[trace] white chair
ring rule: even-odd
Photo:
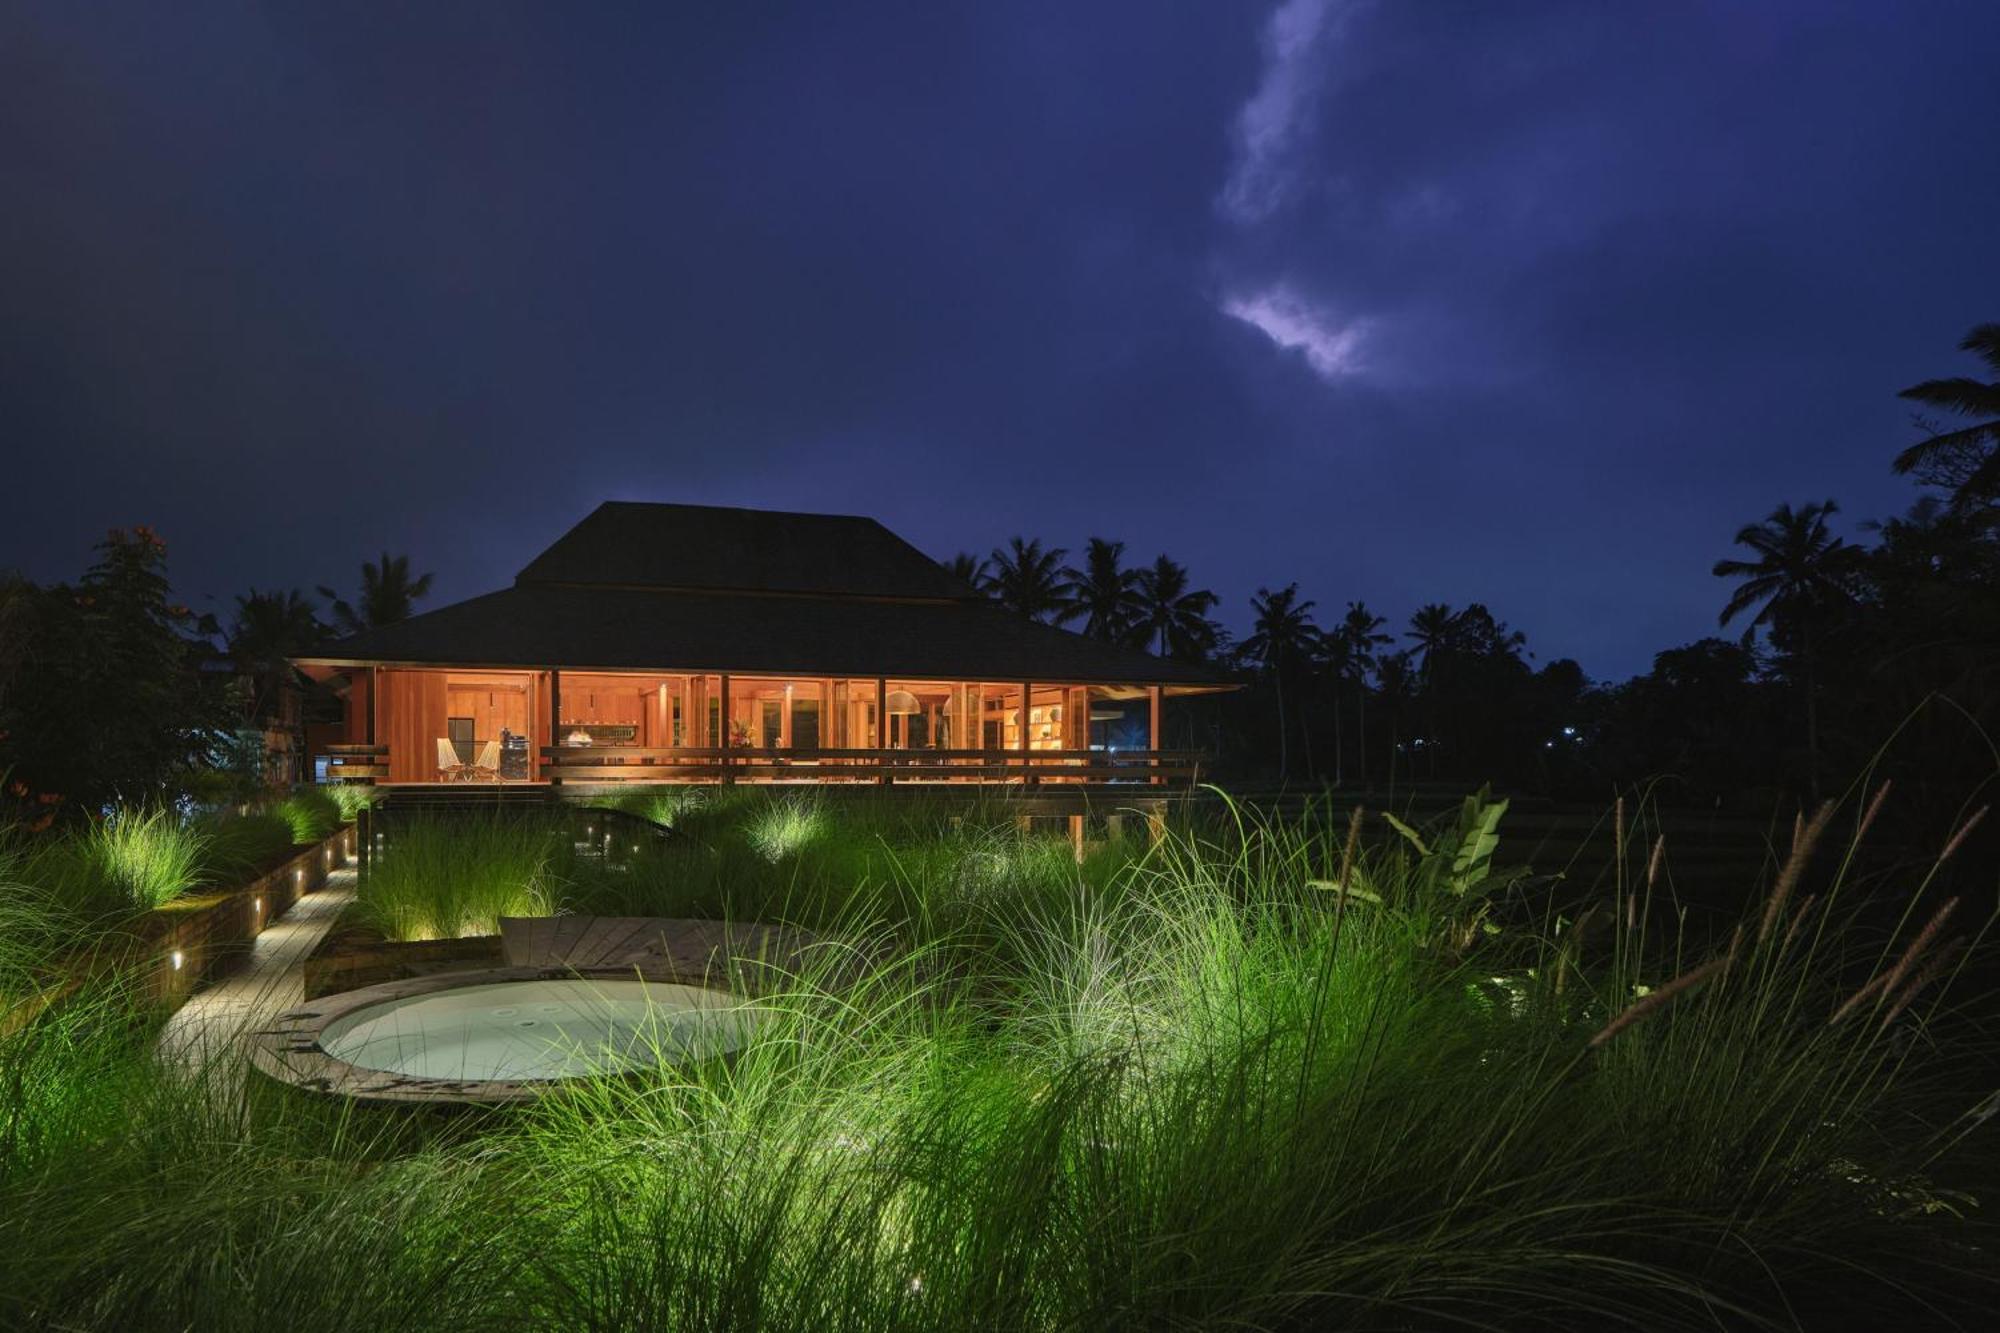
[[[440,781],[451,781],[464,779],[468,771],[468,766],[461,762],[451,741],[447,738],[440,737],[436,739],[438,772]]]
[[[500,776],[500,746],[498,740],[489,740],[484,742],[470,767],[469,777],[481,780],[498,781]]]

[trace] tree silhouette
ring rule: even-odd
[[[1244,655],[1261,665],[1273,680],[1279,723],[1281,780],[1289,776],[1289,751],[1286,700],[1288,680],[1293,682],[1318,652],[1320,634],[1310,615],[1315,602],[1299,600],[1296,582],[1276,591],[1261,587],[1252,599],[1253,633],[1241,645]]]
[[[1421,607],[1412,615],[1404,637],[1412,641],[1415,650],[1420,656],[1416,686],[1426,705],[1427,719],[1426,730],[1435,743],[1437,726],[1437,699],[1443,677],[1447,674],[1446,663],[1459,642],[1460,626],[1457,613],[1446,603],[1430,603]],[[1427,755],[1431,774],[1435,776],[1436,750],[1434,743]]]
[[[227,648],[239,671],[252,680],[254,689],[248,714],[252,720],[264,714],[291,671],[290,661],[324,641],[327,631],[318,618],[316,606],[296,590],[260,592],[253,587],[248,594],[238,596]]]
[[[1091,536],[1087,542],[1083,566],[1064,569],[1063,574],[1071,589],[1071,603],[1059,619],[1084,618],[1083,634],[1103,642],[1122,643],[1130,641],[1145,605],[1140,592],[1141,572],[1124,568],[1121,562],[1125,544]]]
[[[428,593],[434,577],[430,572],[411,579],[408,555],[392,556],[384,551],[379,562],[365,562],[361,567],[361,588],[357,606],[339,598],[333,589],[322,585],[317,590],[328,599],[335,622],[342,631],[350,634],[407,619],[411,615],[413,603]]]
[[[1916,475],[1922,482],[1951,489],[1955,505],[1986,505],[2000,498],[2000,322],[1977,325],[1959,344],[1961,350],[1975,353],[1997,377],[1990,383],[1964,376],[1925,381],[1901,391],[1901,397],[1963,417],[1975,418],[1971,424],[1944,431],[1933,431],[1928,438],[1903,450],[1894,461],[1895,472]]]
[[[1741,580],[1718,616],[1722,626],[1754,607],[1749,631],[1768,626],[1780,648],[1792,649],[1801,664],[1805,699],[1809,788],[1817,798],[1819,746],[1815,651],[1817,625],[1832,608],[1854,599],[1859,579],[1859,551],[1831,533],[1826,520],[1839,509],[1833,500],[1796,508],[1781,504],[1766,520],[1740,528],[1734,542],[1753,551],[1755,558],[1717,560],[1711,572],[1717,577]]]
[[[990,558],[991,572],[987,587],[996,600],[1019,614],[1041,621],[1059,621],[1067,617],[1072,606],[1072,587],[1063,572],[1064,548],[1044,549],[1038,539],[1028,541],[1016,535],[1007,548],[995,550]]]
[[[960,552],[945,566],[949,573],[975,591],[983,593],[987,591],[988,579],[988,562],[968,552]]]
[[[1362,601],[1349,602],[1346,613],[1328,636],[1340,644],[1345,668],[1342,679],[1354,687],[1358,730],[1358,764],[1364,783],[1367,778],[1366,719],[1367,677],[1376,667],[1380,649],[1393,643],[1393,636],[1381,631],[1387,619],[1369,611]],[[1340,766],[1337,759],[1337,781]]]
[[[1218,645],[1219,628],[1208,616],[1220,600],[1211,590],[1190,588],[1188,570],[1162,553],[1151,566],[1139,571],[1138,586],[1140,610],[1135,630],[1142,643],[1162,657],[1187,661],[1204,660]]]

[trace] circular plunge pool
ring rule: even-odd
[[[738,995],[702,986],[621,977],[497,975],[490,973],[369,987],[284,1016],[265,1035],[256,1062],[278,1078],[322,1090],[420,1100],[512,1100],[564,1080],[681,1064],[729,1055],[747,1043],[764,1014]]]

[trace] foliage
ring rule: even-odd
[[[1071,603],[1057,619],[1065,621],[1081,617],[1083,635],[1107,643],[1125,643],[1133,637],[1144,607],[1141,572],[1122,566],[1124,543],[1093,536],[1087,540],[1084,565],[1065,569],[1062,573],[1071,590]]]
[[[333,783],[315,789],[338,808],[342,823],[353,823],[361,810],[371,808],[380,801],[380,789],[370,785]]]
[[[571,837],[567,819],[501,812],[484,816],[414,815],[383,823],[384,846],[359,877],[354,908],[355,919],[392,940],[412,941],[495,934],[501,916],[548,915],[557,908],[561,859],[569,853]]]
[[[303,786],[274,807],[274,812],[289,824],[295,844],[317,843],[328,837],[348,819],[347,809],[340,799],[331,794],[332,789],[316,786]]]
[[[208,816],[192,825],[204,843],[200,861],[202,882],[227,885],[241,882],[296,851],[294,824],[280,812],[263,811],[251,813]]]
[[[327,599],[336,625],[344,633],[351,634],[407,619],[411,615],[414,602],[428,594],[435,576],[431,572],[412,578],[408,555],[391,556],[386,550],[377,562],[364,562],[360,569],[361,589],[356,603],[351,603],[338,596],[334,589],[322,586],[317,591]]]
[[[1246,812],[1216,825],[1180,829],[1086,891],[1039,870],[994,892],[912,867],[922,899],[868,893],[827,932],[835,944],[765,1004],[770,1021],[734,1061],[585,1084],[508,1115],[429,1117],[292,1095],[221,1065],[169,1072],[115,992],[87,993],[0,1041],[0,1324],[22,1327],[743,1329],[1636,1327],[1669,1329],[1972,1325],[1993,1302],[1991,1100],[1969,1074],[1994,1055],[1980,1012],[1955,1012],[1952,918],[1913,879],[1910,917],[1885,944],[1847,919],[1839,877],[1807,902],[1794,866],[1733,932],[1677,936],[1647,877],[1618,864],[1610,886],[1635,909],[1592,912],[1597,928],[1542,929],[1530,904],[1495,901],[1497,928],[1462,951],[1444,946],[1403,849],[1374,847],[1325,813],[1278,824]],[[794,862],[764,863],[740,834],[765,801],[731,799],[701,818],[776,900],[801,864],[863,843],[974,867],[1000,831],[858,810]],[[1381,911],[1309,887],[1360,872],[1383,896]],[[1842,864],[1817,820],[1797,853],[1800,864]]]
[[[1212,591],[1192,587],[1187,568],[1162,553],[1153,564],[1138,571],[1139,608],[1134,630],[1139,645],[1173,661],[1200,662],[1208,660],[1218,647],[1223,633],[1210,616],[1220,600]]]
[[[58,795],[73,819],[112,805],[163,801],[176,793],[205,762],[226,712],[218,686],[204,681],[198,668],[209,647],[197,634],[200,625],[186,607],[173,602],[165,572],[166,546],[150,529],[114,530],[96,548],[99,558],[77,584],[43,588],[15,579],[0,590],[0,617],[8,647],[0,655],[0,768],[34,792]]]
[[[1973,418],[1972,423],[1948,429],[1930,429],[1926,439],[1903,450],[1893,462],[1896,472],[1916,475],[1921,482],[1948,490],[1955,508],[1976,509],[2000,502],[2000,323],[1983,323],[1969,332],[1960,344],[1960,350],[1976,354],[1995,378],[1987,383],[1967,377],[1928,380],[1903,390],[1899,396],[1956,416]]]
[[[1067,618],[1072,613],[1074,589],[1064,572],[1063,560],[1067,553],[1063,548],[1044,549],[1039,540],[1024,540],[1017,535],[1006,549],[996,549],[989,558],[989,572],[984,586],[989,595],[1015,613],[1033,619],[1056,622]]]

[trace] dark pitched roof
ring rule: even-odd
[[[850,596],[961,599],[977,595],[948,571],[871,518],[673,504],[606,502],[533,560],[517,577],[517,584],[556,583],[658,588],[829,594]]]
[[[524,583],[334,642],[309,661],[743,673],[1057,682],[1216,685],[1223,679],[1210,670],[1106,644],[1019,616],[987,600],[918,601],[700,592]]]
[[[701,672],[1093,683],[1220,685],[1224,680],[1211,670],[1096,641],[1019,616],[982,597],[873,519],[681,505],[606,502],[521,571],[514,586],[338,640],[300,661]]]

